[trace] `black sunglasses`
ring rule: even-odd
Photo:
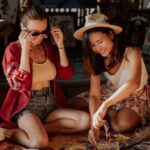
[[[45,31],[39,32],[33,32],[31,35],[35,37],[36,36],[40,36],[38,35],[43,34],[47,35],[48,33],[48,31],[46,29]]]

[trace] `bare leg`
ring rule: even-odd
[[[135,111],[128,108],[122,108],[124,109],[119,110],[121,111],[115,112],[115,114],[113,118],[111,118],[112,116],[108,114],[110,116],[109,119],[110,117],[110,122],[111,126],[114,131],[122,133],[120,132],[123,132],[128,131],[136,127],[140,122],[140,117]]]
[[[71,133],[80,131],[85,130],[87,130],[90,126],[90,117],[88,113],[82,111],[70,109],[58,109],[50,113],[50,114],[46,119],[44,123],[44,125],[48,133],[52,133],[56,132],[63,133]]]
[[[48,146],[48,136],[43,125],[42,124],[40,120],[37,116],[36,114],[29,112],[30,113],[26,113],[21,117],[19,118],[18,123],[19,129],[15,129],[15,131],[13,135],[12,134],[11,139],[17,143],[30,148],[43,148],[47,146]]]

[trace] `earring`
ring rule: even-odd
[[[114,38],[114,34],[110,31],[109,35],[112,41]]]
[[[47,39],[49,37],[47,35],[43,38]]]

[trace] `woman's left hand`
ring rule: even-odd
[[[93,122],[93,127],[97,129],[103,125],[105,121],[103,119],[105,116],[107,111],[107,107],[105,102],[103,103],[102,103],[98,110],[96,112],[93,116],[93,120],[92,124]]]
[[[63,41],[64,43],[63,39],[64,41],[63,36],[63,34],[60,28],[56,27],[51,27],[51,33],[55,42],[56,43],[58,47],[64,47]]]
[[[89,142],[93,145],[97,145],[98,139],[99,141],[100,130],[98,129],[94,129],[96,128],[91,127],[88,133],[88,138]]]

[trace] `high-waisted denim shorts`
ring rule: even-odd
[[[29,102],[24,109],[19,112],[13,117],[15,122],[17,122],[20,117],[24,115],[24,114],[29,112],[33,112],[38,115],[41,121],[44,121],[48,114],[54,110],[58,107],[58,105],[55,100],[52,93],[51,94],[51,89],[49,88],[44,88],[41,90],[32,90],[31,93]]]

